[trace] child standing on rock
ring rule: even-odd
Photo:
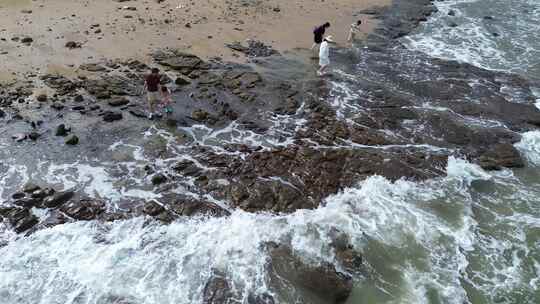
[[[347,40],[349,42],[354,43],[356,39],[358,34],[361,33],[361,29],[360,28],[362,22],[363,21],[359,20],[355,23],[351,24],[351,25],[349,33]]]
[[[318,76],[323,76],[325,71],[330,64],[330,60],[329,55],[330,47],[329,43],[333,43],[332,36],[327,36],[323,41],[321,44],[319,52],[319,62],[320,68],[317,72]]]
[[[172,106],[173,101],[172,98],[171,91],[166,87],[168,86],[162,86],[161,89],[161,101],[160,105],[165,113],[167,115],[171,115],[173,111]]]

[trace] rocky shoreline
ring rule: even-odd
[[[155,165],[169,153],[163,143],[151,143],[150,162],[141,169],[160,199],[126,200],[113,206],[105,198],[96,198],[75,189],[54,189],[49,185],[27,184],[0,205],[0,218],[18,233],[29,235],[40,229],[71,222],[92,220],[113,221],[146,215],[167,224],[183,216],[227,216],[234,207],[250,212],[292,213],[300,209],[314,209],[325,203],[325,198],[355,184],[372,175],[379,175],[393,181],[403,178],[418,181],[444,176],[448,157],[463,157],[488,170],[524,167],[524,162],[513,144],[520,140],[519,133],[540,128],[540,112],[535,106],[530,81],[519,76],[485,70],[466,64],[436,59],[406,50],[396,39],[408,34],[436,10],[429,0],[395,0],[392,7],[362,11],[381,20],[380,26],[359,50],[339,49],[334,52],[337,66],[343,71],[322,80],[313,76],[313,68],[285,56],[266,51],[266,45],[253,44],[263,50],[254,65],[209,61],[175,50],[161,50],[153,52],[154,63],[166,71],[162,82],[171,86],[176,103],[174,116],[155,122],[159,127],[167,129],[184,148],[185,158],[163,166]],[[70,163],[85,155],[98,157],[118,138],[136,136],[138,130],[151,127],[154,122],[146,120],[140,88],[142,76],[150,67],[136,60],[87,63],[79,68],[86,74],[73,79],[56,75],[42,75],[37,83],[46,87],[49,94],[34,94],[36,81],[23,81],[0,88],[0,121],[5,127],[23,131],[1,135],[14,137],[13,154],[32,146],[56,151],[63,162]],[[361,255],[336,231],[336,241],[333,245],[339,265],[308,265],[295,255],[286,244],[268,244],[270,285],[281,298],[275,299],[271,294],[248,295],[248,303],[273,303],[277,301],[311,303],[339,303],[346,300],[352,289],[355,272],[361,270]],[[244,296],[231,289],[227,275],[218,271],[204,288],[204,303],[239,303]],[[200,141],[186,130],[198,126],[217,131],[232,126],[253,138],[263,139],[258,142],[226,140],[209,143]],[[351,111],[345,111],[329,102],[341,93]],[[355,88],[354,92],[336,91],[334,84],[344,82]],[[179,194],[171,190],[180,184],[198,195]],[[41,218],[33,214],[34,209],[47,210],[47,217]],[[300,299],[294,289],[301,289],[308,298]],[[65,139],[63,144],[51,146],[59,137]],[[258,51],[242,49],[250,54]]]

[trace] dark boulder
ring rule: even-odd
[[[43,201],[43,205],[48,208],[54,208],[59,207],[59,206],[64,204],[73,198],[75,194],[73,191],[67,190],[69,191],[58,192],[51,196],[44,199]]]
[[[163,183],[167,181],[167,176],[161,173],[156,173],[158,174],[153,175],[151,179],[152,184],[154,185],[158,185]]]
[[[66,128],[65,124],[60,124],[56,129],[55,136],[59,136],[63,137],[67,136],[70,131],[70,129],[68,128]]]
[[[499,170],[503,167],[510,168],[520,168],[524,167],[524,162],[519,152],[513,145],[509,144],[498,144],[490,149],[486,152],[481,155],[478,161],[481,167],[487,170]]]
[[[122,113],[115,112],[111,111],[108,111],[103,114],[103,120],[106,122],[111,122],[119,120],[121,120],[123,117]]]
[[[40,206],[42,201],[40,199],[34,198],[19,198],[21,199],[16,199],[13,203],[14,205],[19,206],[25,208],[39,207]]]
[[[26,208],[10,207],[6,208],[0,208],[0,216],[6,218],[13,228],[17,233],[21,233],[30,229],[36,225],[39,221],[37,217],[31,213],[29,209]]]
[[[281,302],[286,303],[294,303],[300,300],[301,303],[342,303],[347,300],[352,291],[353,285],[352,277],[346,274],[337,271],[335,267],[329,263],[323,262],[318,265],[311,265],[305,262],[299,257],[295,255],[291,248],[283,245],[270,244],[269,248],[271,260],[268,266],[270,273],[270,281],[271,285],[283,298]],[[294,286],[293,290],[288,286]]]
[[[79,142],[79,138],[75,135],[70,135],[70,136],[66,138],[65,143],[67,145],[77,145]]]

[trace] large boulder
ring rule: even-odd
[[[524,167],[524,162],[519,152],[513,145],[509,144],[499,144],[494,146],[486,152],[481,155],[479,159],[479,163],[481,167],[487,170],[499,170],[503,167],[510,168],[519,168]]]
[[[269,264],[270,278],[270,282],[273,289],[282,297],[280,302],[287,303],[300,303],[321,304],[326,303],[342,303],[346,301],[352,291],[353,285],[352,277],[346,274],[337,271],[333,265],[324,262],[318,265],[311,265],[305,262],[299,257],[295,255],[291,248],[283,245],[270,244],[270,253],[271,259]]]

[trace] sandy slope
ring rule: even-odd
[[[387,5],[391,0],[166,0],[159,3],[155,0],[130,0],[121,3],[116,0],[0,0],[0,40],[0,63],[2,67],[0,79],[5,79],[31,71],[52,72],[68,72],[82,62],[108,58],[136,57],[144,60],[149,51],[158,47],[170,47],[183,48],[204,57],[221,56],[229,60],[237,56],[223,45],[228,42],[242,41],[248,38],[255,38],[270,44],[279,50],[311,46],[313,26],[328,20],[333,24],[330,32],[336,37],[338,42],[345,43],[348,26],[356,19],[353,15],[362,9],[377,5]],[[367,33],[373,28],[375,21],[367,20],[365,15],[360,17],[366,21],[362,29]],[[82,48],[70,50],[64,46],[69,41],[82,42]],[[31,37],[34,42],[27,46],[19,41],[11,41],[15,37]],[[129,10],[124,7],[132,7],[137,10]]]

